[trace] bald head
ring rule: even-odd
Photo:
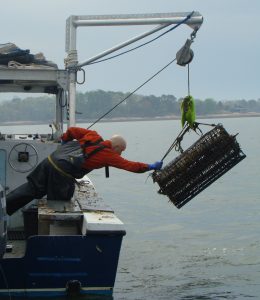
[[[124,138],[122,136],[118,135],[113,135],[110,139],[112,145],[112,149],[116,152],[121,155],[122,151],[124,151],[126,148],[126,142]]]

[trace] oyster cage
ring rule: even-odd
[[[158,193],[167,195],[170,201],[178,208],[180,208],[215,181],[237,164],[246,157],[246,156],[240,148],[235,136],[229,135],[222,125],[218,124],[211,130],[206,133],[198,140],[186,150],[160,170],[156,171],[152,174],[153,181],[158,183],[160,188]]]

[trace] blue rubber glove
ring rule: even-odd
[[[61,138],[61,145],[63,145],[67,142],[65,140],[64,142]]]
[[[151,170],[160,170],[162,168],[163,162],[164,161],[158,161],[152,164],[148,164],[148,169]]]

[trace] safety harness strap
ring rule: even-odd
[[[88,142],[83,145],[84,150],[83,151],[85,159],[87,159],[93,155],[97,153],[105,148],[107,148],[107,146],[100,144],[99,143],[104,140],[100,140],[94,143]],[[52,158],[50,154],[48,157],[48,160],[53,167],[61,174],[69,178],[74,179],[74,177],[65,171],[57,165]],[[99,147],[98,147],[89,153],[85,153],[85,148],[89,146],[93,146],[94,145],[99,145]],[[106,173],[108,172],[106,169]]]
[[[48,157],[48,160],[53,167],[61,174],[69,178],[74,179],[74,177],[69,174],[61,169],[61,168],[57,166],[53,160],[52,159],[50,154]]]

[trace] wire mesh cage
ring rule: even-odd
[[[170,201],[178,208],[180,208],[224,174],[246,157],[236,140],[236,136],[229,135],[222,125],[218,124],[214,128],[203,135],[191,146],[163,168],[159,171],[155,171],[152,175],[154,182],[158,183],[160,188],[158,192],[161,194],[167,195]]]

